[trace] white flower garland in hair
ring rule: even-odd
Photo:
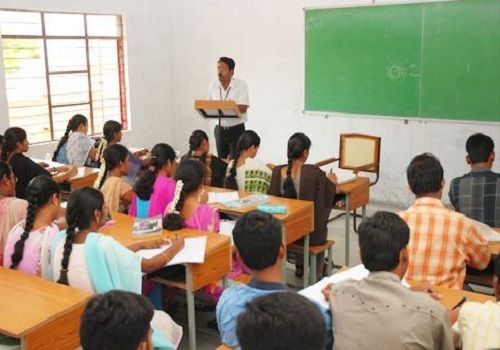
[[[179,201],[181,192],[183,188],[184,184],[182,180],[178,180],[176,183],[175,191],[174,196],[172,201],[167,207],[167,213],[170,214],[174,213],[176,214],[180,214],[180,212],[175,209],[178,202]]]

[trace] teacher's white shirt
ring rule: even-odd
[[[241,79],[236,78],[232,78],[228,87],[225,91],[220,81],[215,81],[209,84],[208,100],[231,100],[235,101],[239,105],[245,105],[249,106],[249,97],[247,85],[245,81]],[[242,113],[240,118],[236,119],[230,118],[222,119],[221,126],[225,127],[229,127],[244,123],[247,121],[247,113]]]

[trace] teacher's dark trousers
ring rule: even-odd
[[[216,140],[217,152],[219,158],[226,159],[230,155],[233,160],[234,156],[237,142],[242,133],[245,131],[245,127],[244,123],[242,123],[231,127],[219,127],[218,124],[215,128],[214,133]]]

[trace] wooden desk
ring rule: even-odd
[[[440,301],[446,308],[450,309],[457,305],[464,296],[466,297],[468,302],[473,301],[483,303],[489,300],[494,300],[494,297],[483,294],[443,287],[433,287],[442,295],[442,299]]]
[[[195,323],[194,292],[202,288],[215,281],[223,279],[232,270],[231,257],[231,242],[230,237],[214,233],[191,229],[183,229],[175,232],[163,230],[161,234],[140,238],[140,239],[133,237],[132,230],[134,218],[125,214],[113,213],[113,218],[117,223],[100,229],[100,232],[113,238],[125,246],[129,246],[134,243],[140,241],[156,239],[162,235],[165,237],[170,237],[176,234],[186,237],[207,236],[207,242],[205,256],[205,262],[202,264],[185,264],[186,272],[186,281],[167,280],[162,278],[155,278],[154,280],[163,284],[180,288],[185,289],[186,293],[188,312],[188,322],[190,349],[196,349],[196,332]]]
[[[339,185],[340,193],[345,195],[345,204],[344,208],[336,207],[335,210],[340,210],[345,212],[345,265],[349,265],[350,251],[350,212],[359,208],[362,207],[362,218],[364,219],[366,215],[366,206],[369,202],[369,197],[370,179],[366,177],[358,177],[353,181]]]
[[[92,186],[97,178],[99,170],[100,169],[88,167],[78,167],[78,174],[68,180],[70,184],[73,191],[79,188],[87,186]],[[39,159],[35,158],[31,158],[34,162],[39,163],[47,163],[49,166],[49,168],[55,168],[65,166],[67,167],[69,165],[50,161],[49,162]]]
[[[491,254],[494,255],[500,255],[500,241],[494,241],[496,242],[490,241],[489,244],[489,249]],[[495,231],[500,234],[500,228],[491,228]]]
[[[304,275],[303,279],[305,288],[309,283],[309,233],[314,230],[314,203],[310,201],[291,199],[269,195],[269,200],[265,203],[272,204],[285,205],[287,208],[287,214],[274,214],[275,217],[282,222],[284,230],[284,243],[288,245],[304,237]],[[256,206],[250,206],[240,209],[230,208],[218,203],[213,203],[212,205],[218,208],[220,212],[237,216],[241,216],[256,209]],[[213,187],[207,187],[207,192],[229,192],[234,190]],[[239,196],[244,197],[249,194],[239,190]]]
[[[20,339],[23,349],[75,349],[80,345],[79,332],[80,318],[87,300],[91,297],[90,293],[52,282],[14,270],[0,267],[0,333]]]

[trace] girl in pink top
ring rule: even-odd
[[[60,191],[58,185],[51,177],[42,175],[33,179],[28,186],[26,190],[28,202],[27,217],[13,228],[9,234],[5,248],[4,267],[15,269],[37,276],[48,277],[49,272],[48,268],[50,260],[49,246],[52,240],[59,231],[59,227],[53,222],[59,217],[60,203],[59,195]]]
[[[180,163],[176,171],[175,176],[176,184],[174,197],[171,203],[167,207],[167,212],[163,222],[163,228],[170,230],[178,230],[184,228],[190,228],[219,233],[220,223],[220,218],[217,209],[205,204],[207,198],[205,194],[203,182],[204,178],[204,168],[202,163],[196,160],[190,159],[186,159]]]
[[[148,169],[139,176],[134,186],[135,195],[129,208],[129,215],[141,218],[153,217],[159,215],[163,215],[168,204],[172,201],[175,189],[175,180],[172,178],[176,169],[176,155],[174,149],[166,143],[161,143],[154,146],[151,152],[151,161]]]
[[[178,230],[184,228],[189,228],[218,233],[220,228],[220,219],[218,210],[204,203],[207,199],[203,188],[204,180],[204,167],[202,163],[196,160],[188,159],[181,162],[178,167],[175,175],[176,187],[173,201],[167,207],[167,213],[163,220],[163,228],[170,230]],[[205,288],[205,294],[211,297],[215,300],[219,299],[222,289],[217,283],[213,283]],[[245,271],[241,263],[233,253],[233,270],[229,275],[229,279],[234,279]]]

